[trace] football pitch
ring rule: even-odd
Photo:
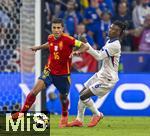
[[[6,132],[6,124],[4,116],[0,116],[0,136],[150,136],[150,117],[115,117],[107,116],[102,119],[96,127],[90,128],[89,128],[86,126],[90,120],[91,117],[89,116],[85,116],[85,120],[84,125],[83,127],[73,127],[59,128],[58,125],[60,117],[60,115],[50,115],[50,128],[42,132],[37,132],[32,129],[29,133],[25,127],[25,131],[19,131],[20,127],[19,125],[19,128],[15,133],[11,128],[10,131]],[[69,116],[69,121],[71,121],[76,118],[74,117],[76,116]],[[32,128],[33,123],[32,122],[29,124],[25,124],[25,126],[29,126],[30,124],[31,128]]]
[[[50,117],[50,125],[51,123],[50,132],[50,136],[150,136],[150,117],[104,117],[104,119],[100,121],[100,122],[97,126],[92,128],[88,128],[86,125],[90,120],[91,117],[87,116],[85,118],[85,123],[84,121],[85,126],[78,128],[79,127],[64,128],[62,129],[58,128],[58,124],[59,122],[60,116],[52,115]],[[70,121],[76,117],[70,115],[69,120]]]

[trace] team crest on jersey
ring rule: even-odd
[[[54,46],[54,51],[58,51],[58,46],[56,46],[58,45]]]
[[[50,46],[53,46],[53,43],[50,43]]]

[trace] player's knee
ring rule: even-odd
[[[85,99],[86,101],[86,96],[84,95],[80,95],[80,100],[84,101]]]
[[[82,95],[86,89],[85,87],[81,90],[80,95]]]

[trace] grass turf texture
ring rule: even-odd
[[[76,127],[66,128],[59,128],[58,125],[60,117],[59,115],[51,115],[50,118],[50,129],[48,129],[44,132],[34,132],[36,131],[29,132],[25,131],[23,132],[19,131],[15,132],[11,131],[10,132],[6,132],[5,121],[4,116],[0,116],[0,136],[43,136],[86,136],[150,136],[150,117],[104,117],[104,119],[100,121],[100,122],[96,127],[92,128],[88,128],[86,125],[90,120],[91,117],[87,116],[85,116],[85,123],[84,121],[85,126],[81,128]],[[69,121],[71,121],[76,118],[74,117],[76,116],[69,116]]]
[[[68,128],[64,128],[62,129],[58,128],[58,124],[59,122],[60,116],[52,115],[50,117],[50,125],[51,123],[50,132],[50,136],[150,136],[150,117],[104,117],[104,119],[100,121],[100,122],[96,127],[92,128],[88,128],[86,125],[90,120],[91,117],[87,116],[85,118],[85,123],[84,121],[85,126],[81,128],[75,127]],[[69,120],[70,121],[76,117],[70,115]]]

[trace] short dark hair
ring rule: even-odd
[[[121,35],[122,35],[125,30],[127,25],[125,23],[118,20],[117,20],[113,22],[113,24],[118,26],[121,30],[120,36]]]
[[[53,19],[51,24],[58,23],[59,23],[63,26],[61,27],[64,27],[64,24],[63,19],[59,18],[55,18]]]

